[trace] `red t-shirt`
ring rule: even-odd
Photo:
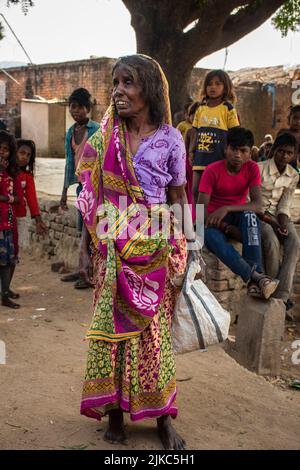
[[[247,198],[249,191],[252,187],[261,185],[261,178],[258,164],[251,160],[247,161],[242,167],[238,174],[229,174],[226,167],[226,160],[221,160],[210,165],[206,168],[201,178],[199,189],[200,192],[212,195],[207,209],[210,214],[219,208],[228,205],[241,205],[246,203]]]
[[[23,194],[24,198],[22,199],[22,203],[16,206],[16,217],[26,217],[26,202],[27,202],[30,212],[31,217],[40,216],[40,211],[36,191],[33,174],[25,171],[21,171],[17,176],[17,178],[23,190]]]

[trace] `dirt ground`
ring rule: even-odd
[[[0,339],[6,343],[7,363],[0,366],[0,449],[62,449],[77,448],[114,450],[125,446],[114,447],[102,440],[107,421],[100,422],[80,416],[79,411],[82,378],[84,374],[87,345],[83,338],[90,319],[92,291],[76,291],[71,284],[61,283],[59,274],[51,272],[49,262],[30,258],[24,254],[16,272],[13,288],[20,292],[22,308],[17,311],[1,307],[0,314]],[[175,422],[176,427],[186,439],[189,449],[300,449],[300,392],[286,387],[289,377],[300,377],[300,365],[290,367],[291,341],[300,335],[297,326],[289,325],[282,348],[282,377],[271,382],[248,371],[237,364],[220,346],[211,348],[206,352],[191,353],[177,358],[177,374],[179,389],[178,402],[180,413]],[[129,435],[129,444],[125,449],[162,449],[156,434],[154,419],[132,425],[127,418],[127,428]]]

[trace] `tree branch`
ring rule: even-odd
[[[195,13],[199,11],[201,4],[199,0],[158,0],[122,0],[127,9],[131,12],[132,17],[137,14],[146,18],[155,14],[159,23],[163,23],[165,27],[169,25],[174,28],[179,27],[184,24],[183,28],[193,20]]]
[[[194,28],[184,35],[182,43],[182,52],[187,50],[190,63],[194,64],[203,57],[232,44],[249,33],[254,30],[262,24],[283,4],[285,0],[265,0],[231,1],[221,2],[218,0],[212,0],[207,2],[207,8],[202,13],[197,24]],[[239,6],[246,6],[233,15],[232,11]],[[205,14],[209,20],[205,19]]]
[[[221,40],[223,45],[217,49],[226,47],[240,39],[263,24],[284,2],[283,0],[264,0],[259,7],[254,9],[250,7],[241,10],[228,18],[224,26]]]
[[[148,19],[155,15],[158,23],[162,24],[164,28],[168,28],[174,32],[174,29],[182,31],[194,21],[198,19],[202,16],[211,15],[213,11],[219,11],[226,5],[226,10],[230,11],[237,6],[248,4],[250,0],[226,0],[226,3],[222,0],[148,0],[122,0],[124,4],[131,14],[132,16],[132,26],[134,27],[137,17]]]

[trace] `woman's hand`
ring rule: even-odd
[[[196,261],[199,265],[200,266],[200,270],[198,274],[196,275],[195,279],[197,279],[204,278],[206,273],[206,264],[202,256],[200,243],[199,241],[199,246],[195,249],[189,250],[188,254],[187,263],[187,267],[192,262]]]
[[[187,239],[188,261],[197,260],[201,258],[201,253],[202,247],[200,242],[197,238],[193,238],[195,239],[189,240]]]

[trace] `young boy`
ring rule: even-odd
[[[295,153],[294,160],[290,162],[290,164],[293,168],[297,169],[298,167],[298,161],[300,164],[300,105],[295,105],[290,108],[290,112],[288,118],[288,120],[289,128],[279,130],[278,134],[276,135],[278,136],[282,135],[284,133],[288,133],[292,135],[296,138],[297,144],[297,149]]]
[[[255,213],[261,211],[261,180],[258,164],[250,159],[250,155],[254,140],[252,132],[244,128],[238,127],[228,131],[227,147],[225,151],[225,159],[209,165],[204,172],[200,182],[198,203],[205,205],[205,246],[235,273],[248,283],[248,294],[268,299],[276,289],[278,282],[263,274],[261,244],[260,223]],[[240,231],[243,248],[242,255],[229,243],[228,238],[234,231]],[[248,192],[250,196],[250,202],[246,202]]]
[[[65,173],[63,189],[60,204],[61,210],[67,210],[67,194],[69,186],[74,184],[78,184],[76,191],[78,197],[82,189],[82,185],[78,180],[76,174],[76,169],[82,156],[85,143],[96,131],[99,127],[98,123],[89,119],[88,115],[92,107],[91,96],[89,92],[84,88],[78,88],[72,92],[69,98],[69,107],[70,113],[75,122],[67,131],[65,143],[66,156]],[[91,287],[82,279],[78,273],[63,276],[62,281],[67,282],[76,281],[75,288],[81,289]],[[81,214],[78,211],[78,229],[81,233],[83,221]]]
[[[66,156],[65,173],[63,189],[60,204],[63,210],[67,210],[67,193],[69,186],[78,183],[78,186],[76,191],[78,196],[83,186],[78,181],[76,174],[76,170],[86,142],[94,133],[99,127],[98,123],[89,119],[88,115],[92,107],[91,96],[87,89],[79,88],[72,92],[69,98],[69,107],[70,113],[75,122],[68,130],[66,135],[65,146]]]
[[[293,197],[299,178],[297,171],[289,164],[294,161],[297,149],[297,140],[291,133],[284,133],[276,138],[271,151],[272,158],[264,162],[259,163],[262,182],[262,206],[263,210],[262,223],[262,242],[263,246],[266,271],[268,275],[279,279],[279,285],[273,296],[283,300],[288,310],[294,305],[290,298],[294,274],[299,254],[300,240],[297,234],[293,223],[290,219],[290,209]],[[281,263],[281,249],[281,245],[283,248],[283,258]]]

